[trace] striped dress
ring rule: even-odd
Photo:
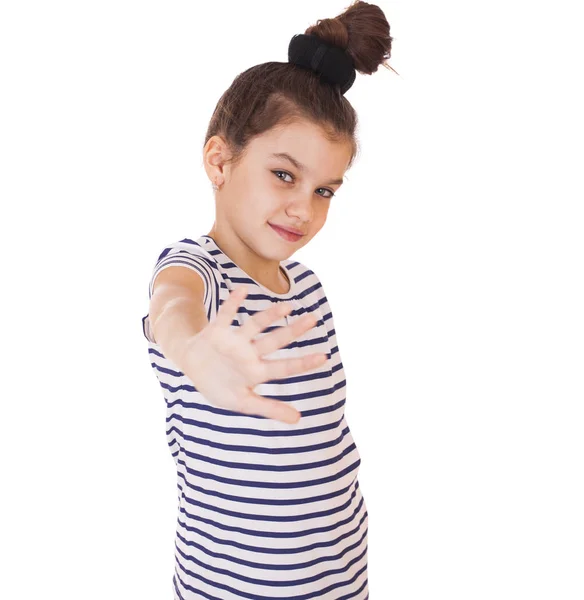
[[[367,555],[368,513],[357,478],[361,458],[344,416],[347,387],[334,327],[333,316],[317,274],[299,262],[291,259],[280,262],[291,283],[288,293],[275,293],[252,279],[222,251],[212,237],[203,234],[198,240],[184,239],[165,247],[154,266],[149,293],[151,297],[155,276],[166,267],[180,265],[197,271],[205,282],[204,301],[209,321],[213,320],[220,305],[237,286],[245,284],[248,291],[231,326],[238,327],[254,314],[280,302],[292,303],[292,311],[261,332],[258,338],[301,317],[305,312],[314,312],[319,322],[290,343],[264,357],[275,359],[327,352],[327,363],[294,376],[263,382],[254,388],[255,393],[291,403],[303,415],[295,426],[267,418],[242,414],[214,405],[198,392],[193,382],[165,357],[153,337],[147,315],[141,319],[152,367],[161,386],[166,404],[166,436],[177,470],[178,506],[173,583],[174,600],[202,600],[283,599],[368,600]]]

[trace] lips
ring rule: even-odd
[[[304,236],[303,232],[300,231],[293,228],[277,225],[273,225],[273,226],[283,230],[288,231],[288,232],[298,236]]]
[[[280,236],[282,238],[288,241],[294,242],[300,240],[304,235],[299,235],[291,232],[279,226],[274,225],[270,223],[269,224]]]

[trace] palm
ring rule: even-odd
[[[231,324],[247,292],[240,287],[233,291],[219,309],[215,319],[211,322],[192,339],[187,352],[186,364],[193,363],[191,379],[203,395],[215,404],[241,413],[259,415],[289,423],[296,423],[301,415],[296,409],[284,402],[258,395],[252,390],[260,383],[313,369],[326,361],[327,354],[314,354],[292,359],[266,360],[264,356],[286,345],[316,324],[315,318],[310,314],[285,327],[280,327],[258,339],[253,339],[271,324],[289,312],[290,304],[277,304],[264,311],[256,312],[241,328],[233,329]]]

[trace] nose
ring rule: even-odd
[[[312,218],[313,209],[312,204],[312,194],[298,193],[294,198],[292,202],[287,206],[286,212],[289,217],[295,217],[303,223],[309,222]]]

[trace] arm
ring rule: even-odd
[[[157,343],[161,348],[164,355],[180,368],[184,373],[183,357],[188,346],[188,342],[208,324],[204,302],[205,290],[205,282],[197,273],[190,269],[179,266],[175,266],[167,268],[160,272],[154,281],[149,313],[152,333]]]

